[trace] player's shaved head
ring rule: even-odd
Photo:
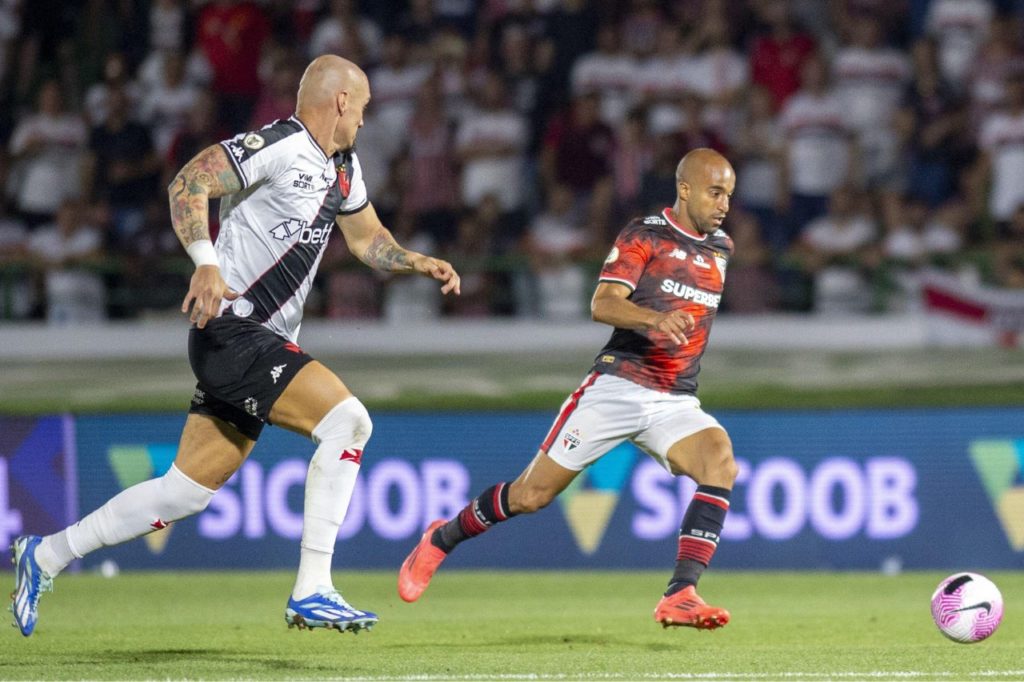
[[[353,94],[365,92],[368,88],[368,80],[364,71],[351,61],[335,55],[322,55],[311,62],[306,69],[300,82],[297,100],[297,112],[301,113],[305,110],[311,110],[324,105],[331,105],[338,93],[347,92]]]
[[[335,153],[338,149],[350,149],[354,144],[358,130],[362,127],[364,111],[370,100],[370,86],[365,72],[353,62],[335,55],[323,55],[313,60],[306,68],[299,85],[296,108],[296,116],[310,131],[315,140],[328,155]]]
[[[672,212],[685,225],[702,234],[709,234],[719,229],[729,210],[730,198],[735,188],[736,180],[735,172],[729,161],[717,151],[707,148],[697,148],[686,154],[679,163],[676,170],[677,200]]]
[[[691,185],[699,184],[709,176],[717,175],[727,170],[729,174],[734,174],[733,168],[728,160],[718,152],[709,148],[698,148],[690,151],[680,161],[676,170],[676,179],[677,183],[685,182]]]

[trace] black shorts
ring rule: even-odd
[[[209,321],[203,330],[193,326],[189,332],[188,354],[192,370],[198,381],[188,412],[213,416],[225,421],[251,440],[258,439],[272,406],[299,370],[314,359],[295,344],[257,323],[228,313]]]

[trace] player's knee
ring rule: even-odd
[[[204,511],[215,493],[215,491],[200,484],[181,472],[176,466],[172,465],[160,480],[163,494],[162,507],[160,518],[166,522],[178,520]]]
[[[705,478],[709,484],[731,488],[738,474],[738,466],[735,460],[731,443],[723,433],[723,437],[714,439],[708,450],[706,457]]]
[[[313,440],[318,444],[327,440],[343,442],[347,446],[362,448],[368,441],[372,433],[373,425],[369,413],[363,404],[353,395],[339,403],[327,413],[312,431]]]

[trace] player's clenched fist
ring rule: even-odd
[[[678,310],[674,310],[667,312],[657,314],[652,323],[651,330],[664,334],[677,345],[682,345],[688,343],[685,334],[693,328],[695,323],[692,315]]]

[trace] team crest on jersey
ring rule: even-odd
[[[351,189],[351,182],[348,176],[346,165],[345,163],[340,163],[336,168],[339,188],[344,198],[349,196]]]
[[[720,255],[715,254],[714,259],[717,267],[721,276],[723,283],[724,283],[726,275],[726,271],[727,263],[726,259]]]
[[[609,264],[613,263],[617,260],[619,256],[619,252],[618,248],[613,246],[607,257],[604,262],[605,264]]]
[[[242,143],[246,148],[254,151],[262,148],[265,144],[265,139],[260,135],[256,133],[248,133],[243,139]]]
[[[243,406],[245,411],[252,416],[258,416],[258,402],[255,397],[249,396],[244,400]]]
[[[571,432],[569,431],[563,433],[563,438],[562,443],[563,447],[566,451],[570,451],[581,445],[581,441],[579,429],[573,429]]]

